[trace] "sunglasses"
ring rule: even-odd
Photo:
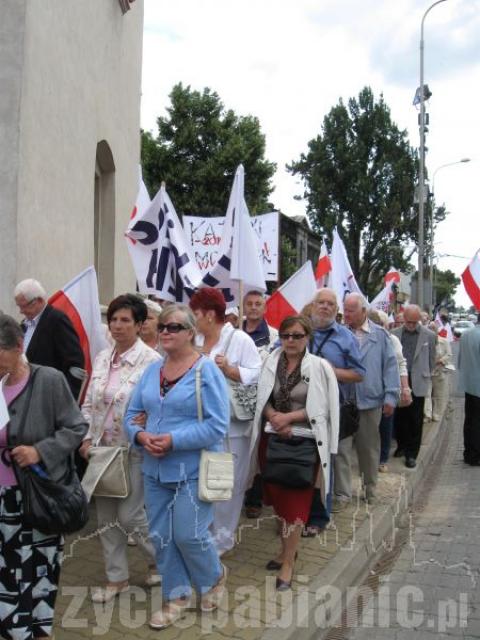
[[[163,333],[165,329],[169,334],[171,334],[178,333],[183,330],[185,330],[188,328],[183,325],[179,323],[171,322],[173,323],[162,324],[164,323],[159,323],[158,325],[158,329],[159,333]]]
[[[280,339],[285,340],[291,339],[295,340],[299,340],[307,336],[303,333],[282,333],[280,334],[279,335]]]

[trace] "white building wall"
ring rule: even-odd
[[[110,280],[115,284],[105,297],[134,288],[134,279],[123,236],[135,198],[138,180],[143,1],[137,0],[130,11],[123,15],[118,0],[27,0],[26,5],[19,127],[17,198],[17,240],[9,258],[14,261],[17,281],[27,277],[37,277],[50,294],[94,261],[94,184],[97,144],[105,139],[111,150],[115,167],[115,229],[112,244],[114,271]]]

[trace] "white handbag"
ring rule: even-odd
[[[128,466],[128,459],[129,447],[125,446],[94,446],[89,449],[89,454],[88,465],[82,480],[82,486],[89,500],[94,496],[98,497],[121,498],[125,498],[129,495],[130,487],[130,482]]]
[[[226,452],[218,452],[202,450],[200,458],[198,486],[198,495],[200,500],[208,502],[225,501],[232,499],[234,481],[234,464],[233,455],[230,451]],[[201,369],[202,363],[199,363],[195,371],[195,384],[198,418],[199,422],[203,422],[203,409],[201,397]],[[227,434],[227,439],[228,447],[230,448],[229,438]]]

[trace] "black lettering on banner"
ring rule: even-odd
[[[143,237],[138,237],[134,235],[133,238],[143,245],[147,245],[154,244],[157,240],[159,235],[158,230],[155,225],[150,222],[144,221],[137,221],[128,234],[130,235],[138,233],[146,235]]]
[[[153,278],[157,271],[157,267],[158,249],[152,250],[151,257],[149,264],[148,272],[146,278],[146,286],[150,288],[154,288]]]
[[[162,291],[163,289],[167,272],[170,255],[169,247],[163,246],[161,250],[160,257],[158,263],[157,276],[157,280],[156,287],[157,291]]]

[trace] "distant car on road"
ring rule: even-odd
[[[458,339],[459,339],[463,333],[464,333],[475,326],[473,322],[469,320],[460,320],[455,323],[453,330],[454,337]]]

